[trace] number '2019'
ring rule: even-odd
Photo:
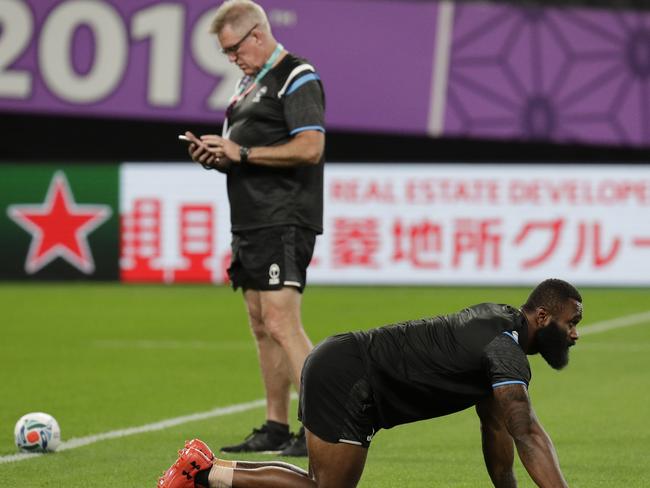
[[[175,107],[181,102],[186,10],[183,4],[155,4],[137,11],[127,20],[108,3],[85,0],[68,0],[56,5],[49,13],[38,34],[38,39],[34,39],[34,16],[28,4],[21,0],[0,0],[0,97],[21,100],[28,99],[32,92],[35,75],[32,71],[13,67],[34,41],[36,52],[36,63],[43,82],[54,95],[63,101],[74,104],[87,104],[99,102],[119,88],[128,67],[130,42],[149,41],[146,100],[149,105],[159,107]],[[209,33],[209,25],[214,15],[214,8],[202,13],[192,27],[189,51],[200,69],[222,79],[206,100],[209,109],[222,109],[226,107],[239,73],[219,52],[219,45]],[[82,73],[75,69],[72,57],[76,31],[81,27],[89,28],[94,38],[94,51],[89,69]]]

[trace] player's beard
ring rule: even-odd
[[[558,370],[564,368],[569,363],[569,350],[570,344],[567,338],[566,332],[563,331],[555,321],[551,321],[549,325],[537,331],[536,340],[537,350],[551,367]]]

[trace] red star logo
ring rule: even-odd
[[[28,274],[34,274],[58,257],[63,259],[84,273],[89,274],[94,271],[95,266],[88,240],[88,235],[111,216],[112,211],[109,205],[80,205],[75,202],[67,179],[62,171],[57,171],[53,177],[48,190],[46,198],[42,205],[11,205],[8,209],[8,216],[33,236],[24,268]]]

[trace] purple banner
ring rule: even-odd
[[[463,5],[456,7],[445,117],[445,134],[492,138],[513,138],[629,145],[650,145],[650,13],[567,9],[517,8],[493,5]]]
[[[164,2],[144,0],[98,2],[85,0],[2,0],[0,14],[0,50],[11,44],[11,53],[0,72],[0,110],[219,122],[241,72],[220,53],[215,36],[208,32],[217,1]],[[386,131],[423,132],[427,117],[427,101],[431,75],[430,56],[434,38],[436,4],[360,3],[302,0],[270,0],[261,2],[267,11],[276,37],[291,51],[310,60],[320,73],[326,88],[328,127]],[[428,62],[413,64],[413,56],[421,56]]]
[[[325,0],[259,0],[268,13],[276,37],[291,51],[309,59],[317,68],[325,84],[327,99],[327,125],[330,129],[452,136],[650,146],[650,13],[572,9],[519,8],[506,5],[394,1],[360,2]],[[102,117],[144,118],[219,123],[240,72],[221,54],[215,37],[208,32],[217,3],[213,0],[158,1],[150,0],[0,0],[0,111],[69,114]]]

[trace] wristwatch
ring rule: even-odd
[[[248,159],[250,150],[250,148],[245,146],[240,146],[240,152],[239,150],[240,156],[240,164],[244,165],[248,163]]]

